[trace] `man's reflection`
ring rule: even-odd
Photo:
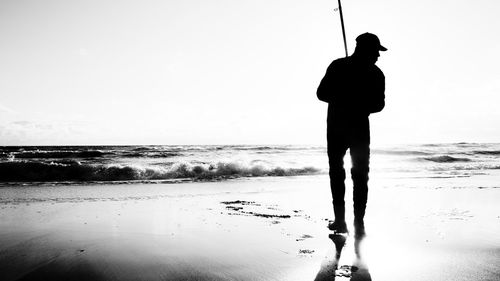
[[[347,264],[339,264],[342,254],[342,250],[346,251],[353,250],[346,246],[346,242],[349,243],[347,236],[341,235],[330,234],[329,237],[334,244],[335,248],[328,253],[327,257],[323,262],[319,271],[314,281],[331,281],[336,279],[341,280],[366,281],[371,281],[372,279],[367,266],[362,257],[362,244],[364,237],[355,237],[354,242],[354,251],[355,257],[351,264],[345,263]],[[347,251],[344,255],[350,254]]]

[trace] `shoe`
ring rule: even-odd
[[[354,223],[355,237],[358,238],[362,238],[366,236],[365,226],[364,225],[364,221],[362,220],[355,220]]]
[[[345,221],[330,221],[328,228],[336,233],[348,233],[347,225],[346,225]]]

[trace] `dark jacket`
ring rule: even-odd
[[[364,63],[355,57],[351,56],[333,61],[328,68],[317,90],[317,96],[320,100],[328,103],[328,132],[335,130],[344,135],[346,131],[357,131],[363,135],[369,134],[369,125],[368,116],[372,113],[380,112],[385,106],[385,78],[383,72],[374,64],[368,64]]]

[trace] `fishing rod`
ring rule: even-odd
[[[345,29],[344,24],[343,15],[342,11],[341,0],[338,0],[338,8],[340,15],[341,24],[343,36],[345,52],[347,58],[348,57],[348,53],[346,37]]]

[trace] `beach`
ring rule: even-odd
[[[371,182],[366,221],[367,237],[355,240],[351,234],[344,243],[338,243],[325,226],[333,215],[327,175],[311,176],[242,178],[225,181],[146,184],[142,183],[35,186],[1,186],[0,219],[0,280],[500,280],[500,206],[500,189],[492,187],[474,188],[441,188],[437,186],[422,188],[400,187],[375,180]],[[348,202],[347,219],[352,222],[352,209]],[[345,201],[350,202],[351,195],[349,187]]]

